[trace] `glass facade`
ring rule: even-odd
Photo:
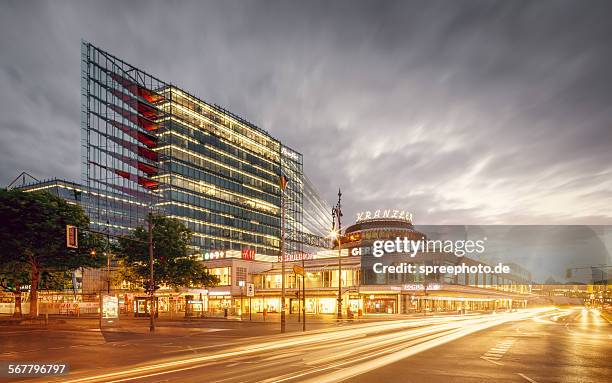
[[[116,231],[125,231],[144,224],[147,213],[152,210],[180,220],[193,231],[193,252],[203,260],[217,258],[244,258],[277,262],[281,245],[282,199],[285,210],[285,252],[301,254],[302,244],[294,233],[302,231],[303,193],[304,186],[302,156],[254,125],[216,105],[207,103],[173,85],[160,80],[83,41],[81,58],[82,86],[82,137],[83,179],[88,188],[119,195],[130,203],[108,206],[101,198],[90,205],[88,212],[95,226],[110,226]],[[281,173],[289,180],[282,198],[279,180]]]

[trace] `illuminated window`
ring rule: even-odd
[[[231,267],[221,267],[219,268],[212,268],[208,270],[210,274],[217,276],[219,279],[219,285],[222,286],[230,286],[231,284]]]

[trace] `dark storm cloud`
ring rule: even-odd
[[[0,124],[2,128],[0,178],[6,184],[23,169],[39,177],[79,178],[79,54],[81,37],[149,72],[185,88],[209,102],[220,104],[257,124],[305,155],[305,170],[324,196],[332,203],[339,185],[344,189],[347,223],[356,210],[396,206],[414,211],[418,223],[612,223],[612,23],[612,7],[606,2],[553,1],[337,2],[178,2],[82,2],[4,2],[0,4]]]

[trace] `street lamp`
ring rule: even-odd
[[[148,216],[148,248],[150,268],[149,270],[150,272],[150,297],[151,301],[149,313],[150,313],[150,332],[154,332],[155,328],[154,318],[155,314],[155,297],[154,293],[155,289],[154,276],[154,268],[153,245],[153,215],[151,211],[149,211]]]
[[[333,220],[331,235],[333,239],[337,239],[338,245],[338,282],[337,315],[337,319],[342,319],[342,278],[341,243],[341,219],[342,215],[341,206],[341,198],[342,194],[339,188],[338,195],[338,201],[336,205],[332,210],[332,222]],[[336,219],[338,225],[336,230]]]
[[[281,268],[281,308],[281,316],[280,320],[281,326],[281,333],[284,333],[286,329],[285,328],[286,317],[285,310],[285,191],[287,184],[287,178],[281,174],[279,178],[280,187],[281,217],[281,237],[280,246]]]
[[[106,230],[107,228],[107,252],[104,253],[107,257],[107,276],[106,274],[107,280],[107,293],[110,294],[111,284],[111,276],[110,271],[111,263],[110,242],[110,223],[108,219],[107,218],[106,224],[107,222]]]

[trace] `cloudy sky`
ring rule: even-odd
[[[506,223],[573,223],[612,224],[612,3],[604,1],[426,1],[318,2],[220,1],[212,2],[154,1],[0,1],[0,184],[6,185],[23,170],[39,178],[80,179],[79,82],[80,39],[85,39],[145,70],[247,118],[305,155],[305,170],[326,199],[333,203],[338,186],[342,187],[347,224],[357,210],[393,207],[411,210],[417,223]]]

